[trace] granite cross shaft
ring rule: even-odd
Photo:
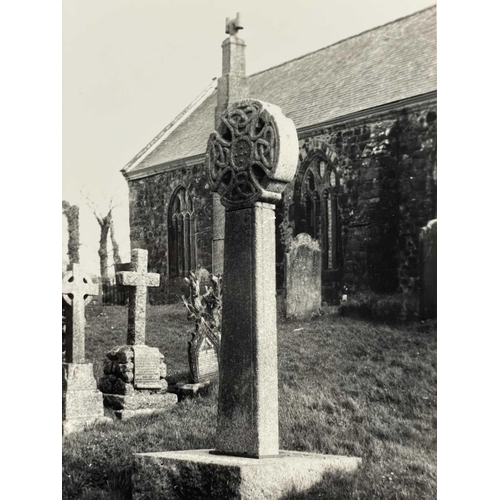
[[[131,253],[131,271],[123,271],[116,274],[117,284],[130,287],[129,300],[129,310],[127,340],[127,345],[145,345],[146,308],[147,290],[148,287],[158,287],[160,283],[160,275],[156,273],[147,273],[148,250],[134,249]]]
[[[85,304],[91,300],[91,295],[97,295],[98,291],[97,285],[86,275],[81,270],[79,264],[73,264],[72,269],[64,275],[62,285],[62,291],[65,302],[71,307],[66,307],[67,314],[66,327],[66,363],[85,363]]]

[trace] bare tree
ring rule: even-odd
[[[79,263],[79,249],[80,245],[79,234],[79,207],[76,205],[72,205],[67,201],[63,199],[62,206],[62,213],[66,216],[68,224],[68,252],[69,264]]]
[[[118,264],[121,263],[121,258],[119,254],[119,246],[115,238],[113,219],[113,209],[117,207],[114,201],[114,196],[110,197],[107,206],[103,209],[98,208],[97,204],[91,199],[87,191],[83,191],[83,195],[85,198],[88,205],[92,211],[100,227],[99,249],[98,253],[100,261],[100,269],[101,277],[104,281],[109,278],[108,271],[108,236],[110,236],[112,244],[114,264]]]
[[[115,220],[111,219],[110,230],[110,235],[112,246],[114,263],[117,264],[121,264],[122,262],[121,258],[120,253],[119,245],[115,237],[114,221]]]

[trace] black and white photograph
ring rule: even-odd
[[[437,11],[436,1],[412,0],[273,2],[135,0],[68,0],[62,3],[62,410],[62,498],[87,500],[226,499],[258,500],[339,499],[429,500],[437,497]]]

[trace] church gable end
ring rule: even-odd
[[[211,270],[212,248],[212,201],[204,165],[197,164],[189,168],[185,167],[129,182],[131,248],[140,248],[149,250],[149,271],[160,273],[162,277],[159,288],[149,291],[152,303],[164,303],[178,300],[183,281],[189,270],[195,270],[201,267]]]

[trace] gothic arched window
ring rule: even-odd
[[[339,247],[340,239],[338,235],[338,217],[336,187],[336,174],[332,165],[317,156],[307,167],[303,177],[302,188],[302,201],[304,218],[303,230],[316,239],[320,241],[323,256],[322,261],[322,266],[325,271],[339,268]]]
[[[196,269],[195,217],[193,203],[191,196],[187,190],[183,187],[179,187],[173,194],[170,202],[168,218],[168,247],[169,277],[186,276],[188,272]]]

